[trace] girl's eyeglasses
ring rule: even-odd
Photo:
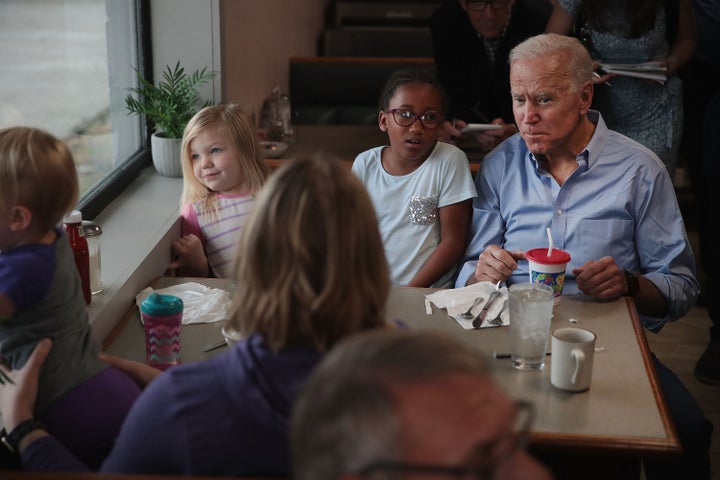
[[[392,114],[397,125],[405,127],[411,126],[418,118],[424,127],[432,129],[438,128],[444,122],[445,118],[443,113],[436,111],[427,111],[420,114],[416,114],[406,109],[393,109],[385,111],[385,113]]]

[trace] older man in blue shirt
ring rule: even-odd
[[[472,231],[465,263],[458,276],[456,287],[480,281],[527,281],[529,273],[524,251],[546,245],[545,229],[551,228],[555,245],[568,251],[572,256],[563,293],[580,293],[603,300],[632,295],[645,327],[658,332],[665,322],[679,319],[692,307],[699,293],[694,261],[670,177],[661,162],[651,151],[621,134],[608,130],[599,112],[590,110],[593,94],[592,61],[581,43],[575,38],[549,34],[533,37],[517,46],[510,54],[510,80],[514,114],[519,133],[505,141],[486,157],[476,180],[478,196],[474,202]],[[709,478],[709,448],[711,425],[678,378],[655,358],[655,366],[685,453],[676,459],[645,461],[647,478]]]

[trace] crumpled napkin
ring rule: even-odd
[[[143,301],[153,292],[160,294],[174,295],[182,299],[183,307],[182,324],[211,323],[226,320],[232,302],[230,293],[221,289],[211,288],[196,282],[188,282],[156,290],[150,287],[144,289],[136,295],[136,303],[139,309]]]
[[[467,311],[478,296],[485,299],[471,309],[471,313],[476,316],[484,307],[491,293],[496,290],[496,285],[487,281],[483,281],[462,288],[441,290],[425,296],[426,313],[431,314],[432,310],[430,302],[439,308],[445,308],[449,316],[453,318],[465,329],[473,329],[473,319],[468,320],[461,318],[459,314]],[[504,285],[497,290],[501,293],[500,297],[496,297],[493,301],[485,319],[479,328],[496,326],[489,323],[490,320],[499,316],[503,326],[509,325],[509,312],[507,307],[508,289]]]

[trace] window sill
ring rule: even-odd
[[[180,235],[179,202],[182,191],[182,179],[162,177],[152,166],[144,169],[136,180],[93,220],[102,227],[101,246],[101,270],[103,291],[94,295],[87,310],[94,335],[100,342],[104,341],[132,306],[137,293],[147,286],[152,279],[162,275],[170,262],[171,243]]]

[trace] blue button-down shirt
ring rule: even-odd
[[[475,181],[479,196],[474,200],[471,236],[465,262],[457,278],[456,286],[464,286],[475,269],[479,255],[488,245],[495,244],[507,250],[524,250],[547,246],[546,228],[550,226],[555,246],[570,252],[572,259],[567,269],[564,294],[579,294],[572,270],[591,260],[611,255],[620,268],[639,273],[655,284],[667,301],[668,309],[665,318],[641,317],[644,325],[655,332],[666,322],[680,318],[692,307],[699,293],[699,285],[695,277],[695,263],[671,180],[665,168],[655,154],[636,142],[616,132],[609,130],[598,112],[590,111],[587,116],[597,127],[587,147],[577,157],[578,167],[561,187],[539,164],[518,133],[508,139],[486,157]],[[522,260],[508,282],[528,281],[528,264]]]

